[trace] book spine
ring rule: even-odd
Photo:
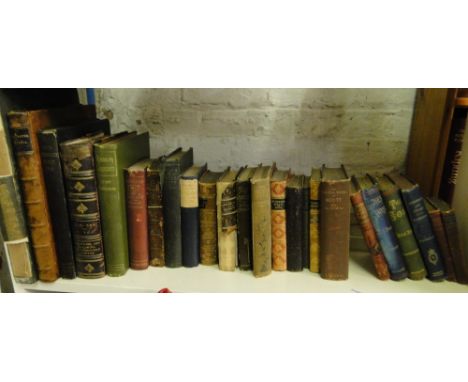
[[[320,252],[319,235],[320,205],[319,192],[320,182],[312,180],[310,182],[310,205],[309,203],[310,211],[309,231],[310,243],[310,272],[318,273],[320,269]]]
[[[253,273],[255,277],[262,277],[270,274],[272,269],[271,234],[271,205],[270,178],[265,178],[251,184],[252,212],[252,236],[253,258]]]
[[[397,188],[393,188],[388,191],[381,193],[386,208],[402,254],[404,259],[409,278],[413,280],[420,280],[425,278],[426,274],[426,270],[415,238],[401,199]]]
[[[186,267],[193,267],[198,266],[200,259],[199,249],[200,245],[199,239],[200,235],[199,226],[199,212],[198,183],[198,179],[184,179],[180,179],[181,199],[181,215],[182,237],[182,244],[183,266]]]
[[[364,203],[361,192],[356,192],[350,196],[356,218],[360,226],[363,237],[372,259],[377,276],[381,280],[388,280],[390,276],[387,264],[382,250],[378,241],[377,236]]]
[[[223,271],[234,271],[237,263],[237,221],[236,198],[236,190],[235,183],[226,184],[217,182],[217,186],[218,238],[219,269]]]
[[[272,236],[272,268],[276,271],[282,271],[287,270],[287,254],[286,223],[286,180],[280,181],[271,181],[271,220],[272,224],[271,228]]]
[[[163,192],[163,204],[164,226],[165,261],[165,265],[172,268],[182,266],[182,245],[181,222],[180,191],[180,185],[179,180],[181,171],[179,163],[166,163]]]
[[[348,279],[349,259],[350,215],[350,182],[349,180],[336,182],[330,181],[322,181],[320,188],[321,209],[320,214],[321,218],[320,223],[320,274],[322,278],[333,280],[344,280]]]
[[[250,181],[236,182],[237,204],[237,224],[238,234],[237,232],[238,240],[238,256],[239,268],[242,270],[252,270],[252,237],[251,206],[251,188]]]
[[[102,228],[106,268],[108,276],[120,276],[124,275],[129,267],[128,245],[126,221],[126,212],[122,205],[125,200],[125,195],[120,184],[117,152],[111,148],[103,148],[96,144],[95,149],[95,155],[98,186],[98,192],[101,210]]]
[[[288,271],[301,271],[303,268],[303,257],[302,253],[303,247],[303,210],[302,212],[303,204],[303,190],[298,188],[292,188],[286,187],[286,220],[287,268]]]
[[[203,184],[199,183],[199,195],[200,199],[199,203],[200,209],[200,262],[204,265],[213,265],[218,263],[218,259],[217,248],[218,244],[217,233],[217,222],[216,199],[216,183]]]
[[[149,264],[149,251],[148,224],[146,178],[146,170],[141,171],[125,171],[126,179],[127,216],[127,222],[129,238],[130,266],[133,269],[140,270],[148,268]]]
[[[428,212],[432,225],[432,227],[442,254],[445,271],[447,276],[447,280],[452,281],[456,281],[456,279],[452,255],[449,246],[447,236],[445,231],[441,213],[440,210],[427,211]]]
[[[39,280],[49,282],[54,281],[59,278],[59,269],[54,238],[46,195],[41,161],[36,133],[32,126],[33,121],[31,121],[29,115],[20,113],[10,115],[10,125],[12,133],[12,144],[15,152],[19,173],[19,180],[21,185],[27,217],[27,221],[31,235],[31,241],[38,270]]]
[[[72,145],[61,145],[61,152],[67,198],[70,214],[71,226],[74,248],[77,277],[91,279],[105,277],[105,265],[101,226],[100,209],[98,197],[95,165],[92,141]]]
[[[164,221],[163,216],[162,193],[160,171],[147,170],[147,197],[148,219],[149,245],[150,266],[164,267],[165,263],[164,242]]]
[[[430,280],[435,281],[442,280],[446,278],[441,252],[435,237],[419,186],[416,186],[410,190],[402,190],[402,197],[413,229],[414,235],[418,243],[426,268]]]
[[[303,243],[302,254],[302,267],[310,270],[310,239],[309,234],[310,229],[309,225],[310,215],[310,202],[309,204],[310,194],[309,182],[307,179],[307,184],[304,188],[303,193],[303,207],[302,211],[303,215],[303,222],[302,226],[303,234],[303,238],[302,245]]]
[[[459,235],[455,213],[453,210],[451,210],[442,213],[442,219],[444,227],[451,256],[453,260],[453,264],[455,275],[456,281],[463,284],[468,284],[468,259],[462,247]]]
[[[383,199],[378,189],[374,186],[369,189],[362,190],[362,196],[373,225],[376,232],[388,266],[390,274],[391,280],[400,280],[405,279],[408,275],[400,248],[383,201]]]
[[[39,132],[38,137],[39,144],[45,183],[56,247],[60,274],[64,278],[72,279],[76,277],[76,272],[72,238],[69,214],[67,205],[66,194],[61,163],[59,153],[59,148],[56,133],[45,133]]]

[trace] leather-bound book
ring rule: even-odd
[[[448,281],[456,281],[453,258],[450,249],[442,218],[441,208],[448,210],[451,208],[445,202],[434,197],[428,197],[425,201],[426,208],[432,223],[432,227],[442,254],[445,269]]]
[[[237,178],[236,187],[237,215],[237,229],[238,251],[238,265],[241,270],[251,270],[253,262],[252,235],[251,210],[251,187],[250,180],[255,171],[256,167],[245,167],[239,174]]]
[[[63,169],[72,236],[77,276],[81,278],[93,279],[105,276],[105,264],[100,212],[98,196],[93,144],[97,141],[104,138],[105,134],[101,132],[70,140],[60,143],[60,150]]]
[[[270,181],[273,169],[273,166],[259,166],[255,172],[251,179],[252,220],[252,237],[253,259],[253,273],[255,277],[262,277],[270,274],[272,269],[271,234],[271,202]]]
[[[351,192],[350,197],[357,221],[359,225],[367,247],[371,256],[377,277],[381,280],[387,280],[391,277],[388,268],[383,252],[380,245],[373,225],[371,221],[360,190],[356,187],[356,179],[353,175],[351,185]]]
[[[199,203],[200,225],[200,263],[204,265],[213,265],[218,263],[218,250],[217,227],[216,191],[216,183],[223,174],[223,172],[215,172],[207,170],[201,177],[199,181]]]
[[[217,225],[218,239],[218,253],[219,269],[223,271],[234,271],[237,264],[237,235],[236,190],[236,179],[240,170],[232,170],[230,169],[221,176],[216,184]]]
[[[12,274],[17,283],[33,283],[37,280],[35,268],[26,225],[20,191],[16,177],[12,152],[9,142],[8,131],[1,115],[0,116],[0,231],[3,237],[3,243],[0,243],[4,249],[4,253],[8,260],[4,259],[4,267],[7,266],[6,262],[8,261],[10,265]]]
[[[320,228],[319,230],[320,210],[320,193],[321,173],[320,169],[316,168],[311,170],[309,185],[310,192],[309,195],[310,200],[309,205],[310,209],[309,214],[309,230],[310,250],[309,248],[310,256],[310,271],[317,273],[320,271],[320,241],[319,236]]]
[[[286,184],[290,175],[290,171],[275,170],[272,175],[270,184],[271,188],[271,217],[272,225],[271,229],[272,233],[272,268],[276,271],[282,271],[287,270],[287,247],[286,224]]]
[[[149,157],[149,133],[138,134],[134,133],[122,134],[104,141],[95,143],[94,145],[98,185],[98,191],[101,209],[102,226],[107,275],[112,276],[123,276],[129,267],[129,254],[125,188],[124,169],[141,160]]]
[[[58,259],[59,268],[61,277],[72,279],[76,277],[75,261],[73,248],[72,233],[66,195],[65,185],[63,171],[59,153],[60,153],[59,144],[65,141],[77,138],[84,135],[99,131],[109,134],[109,120],[93,120],[91,121],[70,126],[64,126],[48,128],[39,132],[38,137],[47,196],[51,217]]]
[[[28,111],[13,111],[8,114],[12,139],[23,197],[33,250],[38,270],[39,280],[49,282],[54,281],[60,276],[54,237],[47,197],[38,142],[37,133],[44,128],[78,123],[95,117],[95,108],[78,105],[64,108]]]
[[[419,185],[402,175],[397,173],[392,173],[388,175],[389,179],[399,187],[401,194],[411,225],[425,264],[428,278],[433,281],[445,280],[446,276],[441,252],[436,239],[432,226]]]
[[[339,168],[329,168],[322,166],[322,182],[320,186],[320,193],[321,207],[320,214],[321,218],[320,223],[320,274],[322,278],[333,280],[344,280],[348,278],[349,260],[350,202],[349,196],[350,192],[350,180],[343,166]]]
[[[286,191],[286,232],[287,254],[287,270],[292,271],[301,271],[303,268],[303,263],[304,237],[303,233],[304,229],[304,215],[303,211],[304,205],[304,185],[305,179],[303,175],[294,175],[287,180]]]
[[[426,278],[426,269],[411,226],[401,199],[398,187],[385,176],[371,177],[372,181],[376,184],[381,194],[394,232],[397,238],[405,263],[409,278],[413,280],[420,280]]]
[[[407,278],[408,274],[398,241],[394,231],[386,208],[382,197],[377,187],[370,178],[367,176],[357,177],[355,181],[357,189],[361,191],[362,197],[375,230],[386,260],[390,274],[391,280],[401,280]]]
[[[130,268],[137,270],[147,269],[149,265],[149,247],[148,224],[147,196],[146,181],[146,171],[151,162],[151,159],[144,159],[125,169],[126,190],[128,234],[129,242]]]
[[[196,267],[200,262],[200,237],[199,204],[198,183],[200,178],[207,169],[207,164],[200,166],[193,166],[183,172],[180,179],[181,199],[181,216],[182,238],[182,259],[184,267]]]
[[[148,219],[149,251],[149,261],[151,266],[163,267],[165,264],[164,239],[164,225],[162,196],[162,188],[164,180],[164,165],[165,156],[161,156],[151,160],[151,163],[146,172],[147,201]]]
[[[193,149],[191,148],[185,152],[180,148],[167,157],[164,163],[165,171],[163,189],[163,207],[164,225],[165,265],[168,267],[179,267],[183,265],[182,256],[182,240],[180,192],[180,175],[193,164]]]
[[[429,202],[439,211],[442,219],[446,240],[448,244],[450,255],[445,258],[445,253],[444,258],[448,265],[447,269],[453,268],[456,277],[451,276],[451,279],[455,279],[459,283],[468,284],[468,255],[464,252],[460,238],[455,212],[453,208],[451,208],[449,204],[438,198],[429,198]],[[435,231],[437,235],[438,228]]]
[[[310,269],[310,229],[309,225],[310,217],[310,176],[304,176],[304,180],[303,187],[304,188],[303,195],[303,226],[302,224],[303,231],[303,235],[302,264],[303,268]]]

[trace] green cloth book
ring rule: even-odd
[[[399,192],[399,188],[385,176],[370,177],[377,184],[380,191],[392,225],[398,241],[408,272],[408,277],[413,280],[421,280],[425,278],[426,274],[425,266],[417,243],[413,233],[412,227],[407,215]]]
[[[98,194],[101,211],[101,219],[107,275],[112,276],[123,276],[129,267],[129,257],[127,225],[124,169],[138,161],[149,157],[149,133],[138,134],[133,132],[117,134],[95,144],[94,148],[98,185]]]

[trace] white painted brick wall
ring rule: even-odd
[[[157,156],[170,151],[179,146],[194,148],[195,160],[198,164],[207,161],[211,169],[219,170],[227,166],[238,167],[246,164],[267,163],[275,161],[280,168],[291,168],[298,173],[302,172],[309,173],[311,167],[324,163],[334,166],[344,162],[353,171],[386,171],[404,166],[413,110],[415,89],[95,89],[99,116],[110,118],[113,132],[127,130],[150,131],[152,156]]]

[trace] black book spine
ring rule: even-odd
[[[61,163],[59,153],[59,149],[56,131],[45,133],[41,131],[38,135],[42,167],[45,183],[47,196],[57,252],[58,262],[61,277],[71,279],[76,278],[76,272],[70,221],[67,204],[66,194]]]
[[[308,187],[304,187],[303,192],[303,236],[302,259],[302,264],[303,268],[310,269],[310,253],[309,246],[310,240],[309,235],[310,233],[309,226],[310,206],[309,208],[310,188]],[[308,185],[309,180],[306,181],[307,185]]]
[[[286,187],[286,225],[287,247],[287,271],[301,271],[303,268],[303,256],[302,252],[304,246],[303,241],[304,228],[303,230],[304,218],[303,206],[304,204],[304,194],[303,189],[297,188],[292,188]]]
[[[182,261],[184,267],[196,267],[200,262],[200,232],[198,186],[198,178],[183,178],[180,180],[181,196],[181,220],[182,242]]]
[[[238,234],[237,238],[238,242],[238,263],[241,270],[252,270],[252,238],[251,231],[252,233],[251,210],[251,185],[250,181],[236,182],[237,206],[237,224]]]

